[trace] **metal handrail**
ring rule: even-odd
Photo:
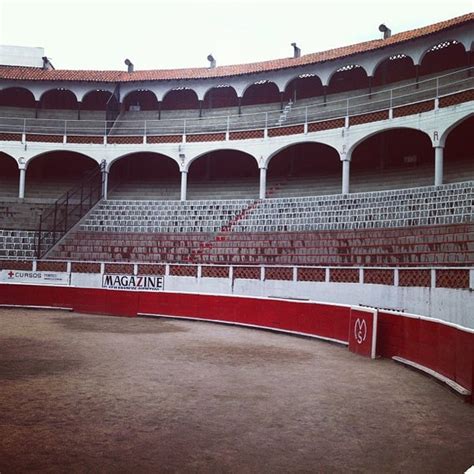
[[[40,216],[39,221],[38,230],[36,236],[36,258],[41,258],[102,198],[103,190],[103,170],[102,165],[100,169],[95,169],[84,177],[78,185],[70,189],[44,210]]]

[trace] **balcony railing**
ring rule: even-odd
[[[291,126],[299,126],[303,132],[308,132],[308,124],[338,119],[345,120],[345,125],[349,125],[349,118],[383,111],[387,118],[392,118],[400,107],[432,101],[435,110],[441,98],[455,94],[474,90],[474,66],[424,80],[386,89],[378,89],[366,94],[325,101],[322,97],[301,100],[306,104],[302,106],[293,105],[284,120],[280,120],[282,111],[276,110],[248,114],[177,118],[105,121],[97,120],[66,120],[58,118],[34,118],[0,117],[0,133],[21,135],[21,141],[40,141],[33,135],[58,135],[58,141],[68,142],[68,137],[85,137],[83,142],[105,143],[113,137],[136,137],[136,143],[147,143],[147,137],[156,136],[168,136],[176,138],[176,141],[186,141],[186,135],[195,134],[215,134],[215,140],[228,139],[230,133],[260,130],[262,137],[267,136],[268,130]]]

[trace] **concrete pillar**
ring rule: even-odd
[[[102,172],[102,183],[103,187],[102,192],[102,199],[107,200],[108,192],[108,174],[109,174],[107,170],[103,169]]]
[[[265,199],[266,195],[266,178],[267,168],[263,167],[261,168],[260,169],[260,178],[259,197],[261,199]]]
[[[23,199],[24,198],[25,190],[26,172],[26,170],[25,168],[21,168],[20,170],[19,183],[19,193],[18,197],[21,199]]]
[[[435,151],[435,186],[439,186],[443,184],[443,165],[444,151],[444,147],[440,146],[436,146],[434,147]]]
[[[342,194],[348,194],[350,191],[350,160],[344,159],[346,160],[342,160]]]
[[[182,170],[181,173],[181,192],[180,199],[181,201],[185,201],[186,200],[187,190],[187,174],[188,172],[184,170]]]

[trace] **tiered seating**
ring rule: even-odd
[[[253,198],[258,198],[259,192],[259,187],[258,178],[237,178],[231,180],[227,179],[202,181],[195,180],[189,180],[187,190],[187,199],[196,201],[199,200],[225,200]],[[108,195],[109,199],[118,200],[179,200],[180,196],[180,182],[176,180],[163,180],[157,181],[137,180],[120,183],[111,190]]]
[[[119,261],[251,265],[373,266],[435,266],[472,265],[474,261],[474,224],[453,225],[391,229],[312,232],[230,233],[213,234],[207,233],[182,233],[178,234],[150,233],[127,233],[77,232],[74,237],[61,244],[51,257],[62,259],[108,261]]]
[[[460,223],[473,220],[474,181],[444,185],[439,187],[424,187],[405,190],[382,191],[375,193],[361,193],[345,195],[319,196],[296,198],[279,198],[262,201],[254,211],[248,214],[235,225],[233,230],[237,232],[259,232],[354,229],[371,228],[383,228],[415,226]]]
[[[119,232],[156,232],[160,233],[173,232],[218,232],[232,220],[254,205],[254,200],[228,200],[226,201],[107,201],[102,202],[92,211],[81,225],[81,230],[92,231]]]
[[[0,202],[0,229],[19,230],[37,230],[40,215],[49,204],[45,202],[39,202],[28,200],[13,199],[2,199]]]
[[[80,226],[80,230],[70,236],[51,254],[50,258],[67,258],[83,260],[119,260],[239,264],[358,265],[447,265],[472,264],[474,260],[474,224],[469,224],[473,219],[474,182],[468,182],[442,186],[385,192],[303,198],[290,198],[259,201],[246,200],[224,201],[109,201],[101,203]]]
[[[4,258],[22,260],[35,258],[35,238],[36,234],[34,231],[22,230],[0,230],[0,259]]]

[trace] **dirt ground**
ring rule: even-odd
[[[60,472],[288,472],[461,473],[474,464],[474,409],[434,380],[387,360],[371,361],[350,353],[346,348],[315,340],[243,328],[189,321],[105,317],[61,312],[0,309],[0,474],[25,471]]]

